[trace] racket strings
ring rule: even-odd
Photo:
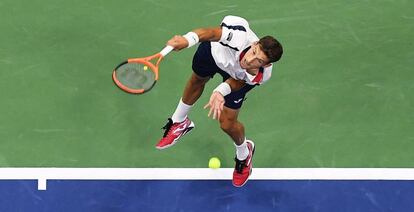
[[[121,65],[116,71],[116,77],[119,82],[123,85],[131,89],[142,89],[147,90],[151,88],[154,84],[155,80],[155,74],[150,68],[143,64],[139,63],[128,63]]]

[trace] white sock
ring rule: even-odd
[[[172,119],[174,123],[178,123],[183,122],[186,118],[188,113],[189,113],[192,106],[193,105],[188,105],[183,102],[181,98],[177,107],[172,117]]]
[[[240,145],[236,145],[235,143],[236,149],[236,156],[238,160],[245,160],[249,154],[249,148],[248,150],[246,139],[245,139],[243,143]]]

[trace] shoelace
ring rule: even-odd
[[[246,164],[247,159],[242,161],[238,160],[236,156],[235,160],[236,162],[235,170],[236,168],[237,173],[242,173],[243,168],[247,165]]]
[[[162,129],[166,130],[165,131],[163,137],[166,137],[167,136],[169,131],[170,131],[170,129],[173,124],[173,122],[171,118],[168,118],[168,122],[166,124]]]

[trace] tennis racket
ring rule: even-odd
[[[147,92],[153,88],[157,81],[159,77],[159,65],[163,58],[174,49],[172,46],[167,46],[161,51],[151,56],[146,57],[142,58],[132,58],[119,64],[114,70],[112,76],[114,83],[121,89],[126,92],[134,94],[141,94]],[[157,61],[154,63],[150,62],[153,60]]]

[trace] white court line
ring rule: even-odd
[[[47,179],[41,178],[39,179],[38,180],[38,190],[46,190],[47,188]]]
[[[46,190],[47,180],[231,180],[233,169],[229,168],[212,169],[206,168],[0,168],[0,180],[38,180],[38,190]],[[254,168],[250,180],[414,180],[414,168]]]

